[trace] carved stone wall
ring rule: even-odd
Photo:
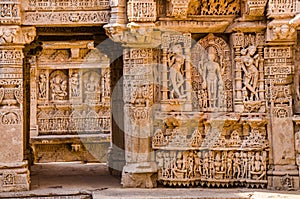
[[[38,128],[32,129],[31,136],[31,140],[34,148],[35,162],[60,161],[64,160],[69,161],[79,160],[86,161],[107,161],[102,156],[106,156],[107,151],[110,139],[111,125],[111,115],[110,98],[111,96],[109,58],[97,49],[94,49],[94,43],[91,41],[79,41],[75,42],[43,42],[43,49],[37,59],[37,63],[32,65],[32,75],[31,104],[37,107],[31,111],[32,119],[31,123]],[[42,145],[44,144],[50,144],[50,146]],[[96,157],[91,157],[96,153]],[[98,156],[102,157],[97,160]],[[87,136],[89,139],[85,140]]]
[[[219,0],[128,0],[24,0],[2,0],[0,5],[0,124],[6,141],[0,146],[1,182],[0,191],[29,189],[28,171],[24,153],[26,146],[21,143],[29,136],[22,133],[29,127],[24,122],[24,117],[30,117],[30,134],[35,153],[42,152],[37,156],[49,158],[52,150],[58,150],[63,154],[76,154],[78,158],[88,150],[98,151],[96,139],[102,136],[106,139],[113,128],[112,139],[121,150],[111,147],[110,160],[117,160],[117,168],[122,171],[122,183],[124,187],[155,187],[157,181],[165,185],[188,186],[243,186],[290,190],[299,189],[299,102],[299,70],[298,63],[299,45],[297,41],[300,22],[299,1],[293,0]],[[104,30],[110,39],[124,47],[111,67],[107,56],[93,48],[93,42],[104,36],[98,33]],[[123,92],[118,99],[112,99],[116,107],[124,109],[124,114],[112,117],[125,122],[116,129],[117,122],[111,119],[110,95],[113,88]],[[36,38],[36,42],[27,46],[25,51],[43,47],[42,51],[24,59],[24,45],[32,42]],[[124,78],[121,86],[114,88],[117,80],[122,74]],[[30,83],[30,97],[22,88]],[[59,43],[53,36],[55,31],[61,35]],[[23,97],[32,104],[26,110]],[[30,73],[30,80],[22,78]],[[86,137],[84,146],[81,142],[82,137]],[[54,159],[63,160],[58,154]],[[35,26],[39,28],[36,37]],[[44,42],[41,47],[38,41]]]

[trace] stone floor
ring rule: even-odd
[[[192,199],[202,199],[206,198],[213,199],[273,199],[279,198],[286,199],[300,199],[300,191],[284,192],[266,190],[250,189],[216,189],[194,188],[166,188],[162,187],[155,189],[123,189],[120,184],[120,180],[109,175],[108,170],[105,164],[83,164],[76,162],[74,163],[57,163],[37,164],[32,167],[31,178],[32,184],[31,191],[14,193],[0,193],[0,198],[16,198],[39,199],[45,198],[48,199],[129,199],[173,199],[177,198]]]

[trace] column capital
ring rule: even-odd
[[[1,26],[0,29],[0,46],[22,45],[28,44],[32,42],[34,39],[36,35],[36,31],[35,27],[23,27],[15,25],[8,25],[6,26]]]

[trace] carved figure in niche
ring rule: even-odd
[[[186,177],[189,178],[193,177],[194,165],[194,156],[193,151],[189,151],[187,155],[187,162],[186,166],[187,172]]]
[[[256,152],[254,160],[252,162],[252,170],[250,171],[251,175],[252,173],[253,179],[259,179],[262,178],[258,176],[262,174],[263,174],[264,168],[264,166],[263,166],[259,152]]]
[[[171,159],[170,166],[170,177],[173,178],[177,176],[177,172],[176,174],[177,168],[176,157],[176,153],[175,151],[171,151],[170,154],[170,161]]]
[[[201,132],[197,129],[195,130],[194,131],[192,136],[191,145],[191,146],[196,147],[200,147],[202,143],[203,139],[202,138]]]
[[[207,179],[209,176],[209,159],[208,154],[206,151],[204,155],[203,166],[203,174]]]
[[[218,102],[218,91],[221,86],[223,86],[221,74],[220,76],[220,67],[219,63],[215,61],[216,59],[217,52],[215,48],[211,46],[208,49],[208,60],[204,65],[204,69],[203,73],[204,78],[203,87],[205,89],[207,89],[208,94],[208,98],[210,102],[209,104],[211,108],[217,108]]]
[[[66,78],[59,74],[56,74],[50,81],[51,101],[52,100],[66,100],[67,94],[67,83]]]
[[[254,46],[249,46],[248,48],[244,49],[241,50],[242,69],[244,72],[243,78],[244,84],[243,93],[244,99],[248,99],[251,101],[259,100],[257,88],[258,84],[258,78],[259,74],[258,67],[258,59],[259,55],[257,53],[255,56],[256,51],[256,47]],[[250,98],[246,97],[246,93],[248,97],[250,91]]]
[[[194,162],[195,160],[194,169],[194,174],[195,176],[198,172],[201,177],[202,173],[202,166],[203,162],[201,156],[201,152],[196,152],[195,150],[194,157]]]
[[[171,52],[169,53],[168,64],[170,69],[169,72],[170,82],[172,89],[170,92],[170,98],[173,99],[177,98],[181,99],[186,97],[186,95],[184,95],[184,77],[182,73],[182,72],[184,65],[185,59],[183,55],[182,48],[180,44],[176,44],[178,45],[174,45],[171,49]]]
[[[98,73],[93,71],[85,74],[84,75],[84,79],[85,79],[84,83],[85,93],[85,101],[94,102],[96,102],[100,100],[100,94],[99,96],[100,88],[100,77]]]
[[[104,76],[104,91],[103,95],[107,97],[111,96],[110,95],[110,73],[108,72],[106,72]]]
[[[246,178],[247,176],[248,161],[247,153],[245,152],[241,152],[241,156],[242,162],[241,166],[242,166],[241,178]]]
[[[47,78],[45,74],[40,74],[39,79],[38,88],[39,86],[39,98],[41,99],[45,99],[47,95]]]
[[[238,152],[236,152],[235,155],[235,157],[233,161],[233,177],[235,178],[239,178],[240,176],[241,171],[240,170],[240,157]]]
[[[215,164],[214,157],[214,153],[213,151],[209,151],[209,178],[213,178],[215,174]]]
[[[223,169],[222,165],[220,152],[217,152],[216,155],[214,164],[215,166],[215,178],[220,179],[222,179],[224,176]]]
[[[201,108],[208,108],[208,101],[207,90],[200,90],[198,94],[199,106]]]
[[[233,153],[231,150],[228,154],[227,159],[227,170],[226,177],[228,178],[232,178],[232,171],[233,173],[232,168],[233,154]]]
[[[76,72],[75,72],[71,75],[70,79],[71,95],[73,97],[79,97],[80,95],[79,79],[79,74]]]

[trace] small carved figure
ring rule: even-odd
[[[235,155],[235,157],[233,161],[233,177],[235,178],[239,178],[240,176],[240,172],[241,174],[240,169],[240,157],[238,152],[236,152]]]
[[[177,98],[181,99],[186,97],[187,96],[183,94],[184,78],[184,77],[181,71],[183,67],[184,63],[184,57],[182,53],[182,48],[180,44],[176,44],[178,45],[173,46],[173,53],[168,55],[170,56],[168,60],[169,62],[170,71],[169,72],[170,77],[170,81],[172,88],[172,89],[170,92],[170,98],[172,99]]]
[[[208,154],[206,151],[204,155],[203,166],[203,174],[207,179],[209,176],[209,159]]]
[[[47,95],[47,78],[45,74],[40,74],[39,78],[39,82],[38,85],[39,83],[38,89],[39,87],[39,98],[41,99],[45,99]]]
[[[53,100],[65,100],[67,95],[67,83],[66,79],[63,79],[58,73],[55,77],[50,80],[51,98]]]
[[[257,88],[258,84],[258,77],[259,73],[257,67],[258,69],[258,59],[259,55],[257,53],[255,56],[256,48],[255,46],[250,46],[246,49],[241,50],[242,58],[241,56],[242,62],[242,68],[244,72],[244,76],[243,77],[245,88],[249,90],[250,92],[250,96],[249,100],[253,101],[256,100],[256,101],[259,100]],[[245,99],[246,97],[246,92],[243,92],[243,95]]]
[[[79,97],[80,93],[79,86],[79,74],[77,73],[73,73],[71,77],[70,78],[71,95],[73,97]]]
[[[233,157],[233,153],[231,150],[228,154],[227,159],[227,170],[226,177],[231,179],[232,177],[232,165]]]
[[[203,164],[201,156],[201,152],[196,152],[195,150],[194,157],[194,162],[195,160],[194,169],[194,175],[198,174],[196,173],[198,172],[201,177],[202,173],[202,164]]]

